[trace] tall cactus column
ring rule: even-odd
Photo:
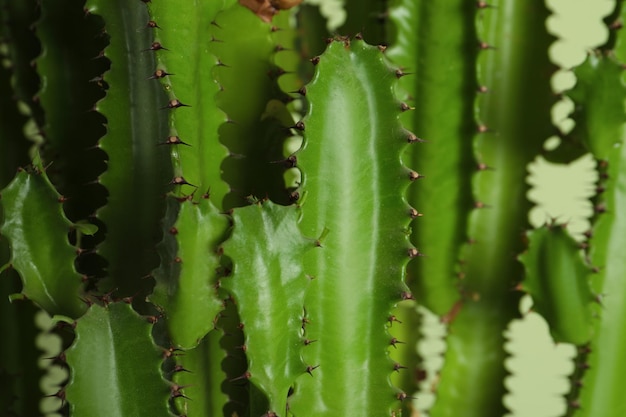
[[[414,211],[402,198],[405,188],[420,175],[401,165],[400,154],[413,135],[401,127],[397,117],[406,106],[395,100],[393,89],[396,79],[395,71],[387,65],[380,50],[359,40],[338,39],[332,42],[324,54],[312,61],[317,64],[315,78],[305,89],[309,107],[307,117],[296,126],[305,132],[304,144],[296,156],[303,175],[303,184],[299,191],[302,208],[301,228],[306,236],[320,236],[320,249],[309,252],[305,259],[305,272],[312,281],[305,300],[304,335],[309,342],[302,352],[310,375],[303,375],[297,380],[291,410],[295,416],[388,415],[406,395],[395,391],[388,382],[394,367],[386,352],[395,342],[386,331],[391,309],[407,293],[403,282],[404,268],[410,257],[419,253],[409,245],[407,226]]]
[[[526,1],[502,0],[489,5],[479,2],[481,9],[477,17],[478,48],[482,49],[477,64],[479,91],[475,104],[478,125],[474,143],[474,153],[478,169],[473,178],[475,208],[470,214],[468,226],[469,241],[461,252],[461,282],[463,305],[450,327],[445,367],[442,371],[437,402],[432,411],[432,417],[465,416],[501,416],[505,411],[502,401],[506,373],[503,330],[517,313],[518,297],[513,289],[522,278],[522,267],[515,258],[523,249],[522,233],[528,226],[527,215],[530,205],[527,201],[526,167],[541,150],[543,142],[551,134],[550,109],[554,99],[550,86],[550,78],[553,71],[547,52],[552,39],[546,31],[545,20],[548,14],[542,1]]]
[[[476,61],[478,53],[475,31],[475,16],[477,9],[474,3],[462,0],[435,3],[427,0],[401,0],[390,11],[391,32],[395,32],[395,39],[386,55],[409,75],[399,80],[399,93],[415,110],[402,115],[401,119],[406,126],[426,141],[423,145],[408,148],[404,158],[407,164],[419,170],[426,177],[419,187],[410,187],[408,194],[409,202],[425,215],[414,220],[412,226],[412,241],[427,257],[411,261],[408,268],[408,283],[418,301],[440,317],[448,313],[460,296],[456,286],[458,251],[466,239],[467,213],[471,208],[471,172],[476,164],[472,154],[472,137],[475,131],[473,99],[476,89]]]
[[[576,105],[577,111],[571,116],[576,122],[576,127],[572,133],[573,139],[583,143],[597,161],[600,177],[595,204],[596,215],[588,244],[588,258],[597,273],[592,275],[590,280],[593,291],[599,295],[595,331],[590,342],[581,380],[577,382],[583,387],[578,397],[572,397],[570,415],[581,417],[624,414],[625,409],[622,392],[619,381],[626,370],[626,361],[623,353],[626,348],[626,328],[624,320],[626,314],[625,289],[626,264],[624,256],[626,229],[626,123],[625,106],[626,94],[624,68],[626,60],[626,31],[611,21],[611,35],[607,44],[589,56],[586,62],[576,69],[577,85],[569,95]],[[618,2],[614,15],[615,22],[623,22],[626,15],[626,8],[623,2]]]

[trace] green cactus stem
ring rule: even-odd
[[[362,41],[341,38],[331,42],[324,54],[314,60],[317,66],[315,78],[306,88],[306,98],[309,104],[308,113],[300,125],[305,133],[303,147],[296,155],[304,179],[299,193],[302,207],[301,229],[306,236],[320,236],[321,249],[310,252],[305,258],[305,272],[313,279],[305,301],[305,338],[317,341],[304,348],[303,357],[307,364],[318,368],[298,379],[290,408],[294,416],[389,415],[407,395],[390,386],[389,377],[395,366],[388,356],[387,349],[398,342],[386,332],[390,311],[396,302],[411,296],[403,282],[405,264],[420,253],[408,243],[408,223],[415,212],[404,200],[403,193],[408,185],[419,178],[419,174],[404,167],[400,160],[401,152],[415,136],[401,127],[397,117],[406,106],[396,100],[392,90],[397,80],[395,70],[387,64],[380,47],[368,46]]]
[[[81,3],[73,0],[46,0],[41,2],[41,17],[36,24],[36,31],[41,43],[42,53],[35,61],[41,80],[41,88],[37,96],[44,114],[42,129],[45,139],[41,149],[41,156],[48,166],[47,174],[60,193],[68,198],[63,207],[69,219],[75,222],[91,216],[105,201],[104,189],[95,180],[105,170],[104,155],[95,145],[104,132],[102,115],[93,110],[96,101],[104,95],[103,87],[96,81],[109,65],[105,59],[96,59],[106,44],[101,18],[85,13]]]
[[[217,316],[223,307],[217,291],[220,262],[218,247],[225,238],[229,220],[219,212],[229,188],[221,179],[221,162],[228,154],[219,140],[219,127],[226,122],[226,115],[217,107],[216,96],[220,88],[214,79],[215,68],[220,63],[213,53],[218,40],[208,36],[219,12],[232,2],[219,1],[188,8],[183,9],[172,3],[149,4],[150,21],[156,38],[151,47],[157,56],[152,76],[154,83],[161,83],[169,99],[163,103],[167,108],[170,129],[167,138],[162,138],[162,144],[169,149],[174,174],[172,182],[175,188],[170,197],[164,232],[165,236],[161,248],[161,267],[153,273],[157,283],[150,300],[164,310],[171,339],[175,346],[190,349],[196,346],[205,335],[214,328]],[[203,45],[194,47],[199,38]],[[177,102],[181,106],[171,106]]]
[[[145,4],[140,1],[129,1],[89,0],[86,6],[90,13],[98,14],[104,19],[110,42],[103,53],[111,62],[111,68],[104,76],[104,80],[109,86],[106,97],[97,104],[96,110],[107,118],[106,133],[99,145],[108,155],[106,172],[101,176],[100,181],[108,191],[107,204],[98,211],[98,217],[106,226],[106,239],[98,246],[98,253],[107,260],[107,280],[99,285],[102,291],[115,291],[118,296],[131,296],[148,291],[149,280],[144,279],[158,264],[158,256],[155,248],[160,236],[160,221],[165,208],[164,196],[168,182],[172,179],[166,147],[157,145],[168,136],[167,121],[167,112],[161,109],[168,101],[159,83],[148,79],[156,68],[153,52],[149,49],[153,39],[152,31],[148,27],[149,18]]]
[[[223,332],[215,330],[208,333],[195,348],[180,352],[176,358],[176,368],[170,372],[174,373],[171,379],[177,386],[184,387],[184,395],[174,399],[178,412],[189,417],[198,416],[218,416],[227,415],[224,409],[229,399],[226,393],[222,391],[222,385],[225,378],[225,374],[221,367],[221,362],[227,354],[220,345],[220,340],[223,336]]]
[[[229,190],[221,178],[221,164],[227,155],[227,151],[219,141],[218,128],[227,121],[225,114],[217,107],[216,96],[220,89],[214,78],[215,69],[219,62],[214,53],[215,46],[219,41],[209,35],[214,25],[218,12],[226,7],[227,2],[222,0],[209,2],[194,2],[194,7],[166,2],[155,2],[149,5],[150,20],[159,27],[151,29],[154,33],[156,42],[164,49],[155,48],[156,62],[151,78],[160,80],[168,96],[168,101],[161,104],[165,106],[175,100],[179,100],[186,107],[169,111],[169,132],[167,136],[160,139],[164,146],[172,148],[175,177],[181,177],[194,186],[178,190],[188,194],[197,189],[195,199],[199,200],[202,194],[210,192],[215,205],[221,208],[223,199]]]
[[[10,184],[1,192],[4,215],[4,221],[0,228],[0,233],[8,240],[11,251],[11,259],[0,271],[8,267],[14,267],[21,277],[23,284],[22,294],[50,313],[64,315],[76,318],[83,314],[86,309],[85,303],[81,300],[83,281],[81,275],[77,273],[74,264],[77,250],[67,241],[67,234],[74,225],[65,217],[62,207],[63,198],[57,193],[40,164],[25,170],[21,170]]]
[[[218,247],[226,236],[229,224],[228,218],[220,213],[206,197],[197,203],[186,201],[181,204],[174,200],[171,205],[180,205],[176,222],[168,228],[167,232],[170,236],[162,245],[162,260],[164,264],[153,273],[157,283],[150,300],[164,310],[171,339],[177,347],[190,348],[196,346],[205,335],[214,328],[217,315],[223,309],[222,302],[218,296],[218,272],[220,265],[220,257]]]
[[[302,349],[315,341],[301,337],[304,297],[309,280],[304,274],[301,259],[304,253],[315,246],[315,241],[301,236],[297,224],[298,213],[294,206],[282,207],[268,201],[234,210],[232,236],[224,245],[224,254],[233,260],[232,277],[223,278],[222,287],[232,293],[244,327],[245,347],[249,365],[246,378],[268,395],[270,410],[251,408],[251,415],[271,415],[286,416],[287,395],[296,378],[306,372],[312,373],[314,366],[303,363],[301,356]],[[247,230],[257,230],[252,237]]]
[[[476,5],[481,9],[477,17],[478,50],[477,74],[479,87],[476,102],[477,133],[473,145],[476,167],[472,182],[475,208],[469,215],[467,234],[469,238],[461,254],[461,292],[464,300],[456,316],[452,318],[445,361],[431,417],[472,416],[502,416],[506,411],[501,401],[505,393],[504,380],[507,373],[504,366],[505,357],[503,333],[511,319],[518,315],[519,294],[514,290],[523,277],[523,267],[515,258],[525,249],[521,233],[529,227],[527,217],[530,204],[526,198],[527,165],[541,152],[543,143],[553,133],[549,111],[556,100],[549,83],[555,67],[549,61],[547,50],[553,40],[544,26],[549,13],[541,1],[525,2],[502,0],[488,4],[480,2]]]
[[[458,257],[459,248],[466,239],[467,213],[472,205],[470,175],[477,165],[472,155],[472,137],[476,130],[472,98],[477,90],[476,73],[477,42],[475,32],[475,3],[459,0],[449,1],[443,4],[423,0],[417,1],[406,0],[395,3],[390,12],[390,22],[396,37],[388,51],[389,58],[402,69],[399,90],[400,97],[416,109],[400,117],[406,127],[420,135],[427,142],[422,146],[409,148],[404,158],[407,164],[418,169],[428,180],[409,190],[408,201],[427,217],[414,219],[412,241],[429,258],[414,260],[408,264],[408,284],[421,304],[441,316],[447,314],[460,297],[457,287]]]
[[[583,143],[597,161],[600,177],[595,204],[595,217],[588,242],[588,258],[597,273],[591,276],[592,290],[599,295],[600,306],[596,310],[598,322],[585,356],[584,373],[575,383],[581,385],[578,398],[571,398],[569,414],[578,417],[619,414],[623,408],[623,395],[616,384],[626,370],[626,360],[621,353],[626,347],[626,329],[623,318],[626,313],[623,296],[626,292],[625,284],[626,264],[623,254],[626,232],[626,141],[626,121],[624,102],[626,95],[626,79],[622,65],[626,60],[626,35],[623,30],[614,31],[622,25],[611,25],[613,30],[608,43],[597,52],[590,54],[585,62],[575,72],[577,83],[574,89],[568,94],[577,107],[572,117],[577,123],[571,134],[576,142]],[[623,21],[626,11],[622,2],[618,2],[614,16],[620,16]]]
[[[529,248],[520,258],[526,269],[525,279],[522,284],[522,288],[533,297],[533,310],[540,314],[546,319],[555,342],[571,343],[581,345],[589,341],[595,321],[592,308],[595,298],[591,291],[588,280],[591,270],[585,263],[581,255],[580,245],[568,235],[563,226],[551,225],[528,232]]]
[[[168,399],[179,392],[180,388],[173,384],[170,388],[162,377],[160,368],[163,360],[163,351],[154,344],[151,334],[153,325],[148,318],[139,316],[128,303],[117,302],[103,306],[93,305],[82,318],[75,323],[76,340],[65,353],[66,359],[71,371],[70,381],[65,389],[66,398],[70,405],[71,414],[76,416],[109,417],[119,417],[147,415],[158,417],[172,415],[168,410]]]

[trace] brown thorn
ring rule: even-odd
[[[413,300],[415,299],[412,293],[411,292],[403,291],[401,294],[401,298],[403,301],[406,300]]]
[[[410,181],[414,181],[418,179],[423,178],[423,176],[416,172],[411,170],[409,173],[409,179]]]
[[[404,344],[404,342],[399,341],[397,338],[393,337],[390,341],[390,345],[394,347],[394,348],[398,348],[396,346],[396,344]]]
[[[410,144],[417,142],[425,142],[424,140],[418,137],[414,134],[410,132],[409,133],[407,137],[407,142]]]
[[[404,112],[410,110],[414,110],[414,108],[410,106],[406,103],[404,103],[404,102],[400,104],[400,108],[402,112]]]
[[[416,209],[412,208],[409,211],[409,216],[413,219],[423,216],[423,214],[418,212]]]
[[[407,250],[407,255],[408,253],[409,258],[414,258],[418,256],[421,256],[421,254],[418,249],[414,248],[411,248]]]
[[[167,106],[160,108],[163,109],[173,109],[181,107],[192,107],[190,106],[182,103],[177,99],[173,99],[168,102]]]
[[[161,69],[157,69],[148,79],[160,79],[165,77],[166,76],[174,75],[175,74],[168,73],[165,71]]]
[[[183,142],[178,136],[171,135],[173,136],[169,136],[165,142],[162,142],[158,144],[161,145],[176,145],[180,144],[188,146],[192,146],[187,143]]]
[[[399,372],[400,369],[408,369],[407,367],[402,365],[398,363],[395,363],[393,369],[395,372]]]
[[[318,56],[311,58],[310,61],[315,67],[320,61],[320,57]]]
[[[241,376],[230,379],[229,382],[233,382],[239,380],[246,379],[244,380],[248,380],[251,378],[251,374],[248,370],[241,375]]]
[[[309,365],[306,367],[306,371],[309,375],[313,376],[312,371],[318,368],[319,368],[320,365],[313,366]]]
[[[197,187],[194,185],[189,183],[181,176],[177,176],[172,179],[169,184],[178,185],[189,185],[195,187]]]
[[[161,29],[155,21],[151,20],[145,25],[149,28],[157,28]]]
[[[163,45],[159,42],[153,42],[149,48],[143,51],[154,51],[165,50],[167,51],[168,49],[162,46]]]

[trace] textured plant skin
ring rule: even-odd
[[[98,252],[107,262],[107,281],[99,286],[104,291],[115,291],[118,296],[133,296],[146,290],[146,276],[159,264],[155,247],[159,239],[160,227],[159,223],[165,208],[164,194],[168,183],[172,177],[168,162],[168,148],[156,145],[168,137],[167,113],[161,109],[168,101],[158,82],[148,79],[156,67],[153,54],[149,49],[153,40],[152,33],[147,27],[149,20],[145,4],[139,1],[129,1],[89,0],[86,6],[90,12],[102,16],[106,23],[106,31],[111,41],[103,53],[111,62],[111,69],[104,74],[104,80],[109,86],[106,97],[97,104],[96,110],[107,118],[106,133],[99,145],[108,155],[107,170],[99,179],[108,191],[107,204],[98,211],[98,217],[106,226],[106,239],[98,246]]]
[[[187,350],[176,358],[177,366],[180,366],[180,370],[176,369],[172,379],[175,384],[184,388],[184,395],[175,399],[176,406],[181,415],[185,415],[189,417],[198,416],[216,416],[229,415],[225,409],[229,399],[222,386],[226,374],[222,369],[222,362],[227,354],[220,345],[220,340],[224,336],[223,332],[215,330],[208,333],[195,348]]]
[[[392,408],[398,408],[397,393],[388,382],[393,365],[386,352],[392,341],[385,328],[393,305],[407,295],[403,282],[404,266],[410,257],[419,253],[409,245],[407,227],[412,210],[404,200],[403,193],[412,178],[417,180],[418,174],[401,165],[400,156],[411,134],[400,126],[398,119],[402,107],[392,93],[396,80],[394,69],[388,66],[380,50],[359,40],[340,39],[332,42],[317,64],[315,77],[307,87],[308,114],[303,121],[305,134],[303,148],[297,153],[298,165],[303,173],[303,183],[300,191],[302,210],[301,230],[305,236],[327,235],[320,239],[322,248],[305,255],[305,272],[313,280],[305,300],[306,315],[305,338],[316,341],[305,348],[303,355],[306,364],[320,367],[298,379],[290,409],[295,416],[390,415]]]
[[[581,345],[589,341],[595,322],[592,309],[595,297],[590,288],[588,279],[592,269],[582,259],[580,245],[567,234],[564,226],[551,225],[528,232],[529,248],[520,258],[526,269],[525,279],[521,288],[533,297],[533,310],[542,315],[548,323],[555,342],[568,343]]]
[[[50,313],[64,315],[76,318],[83,314],[87,305],[81,300],[82,276],[76,272],[74,265],[76,250],[67,240],[67,234],[73,225],[64,215],[59,195],[51,184],[41,166],[32,167],[32,173],[22,169],[10,184],[1,192],[4,215],[4,222],[0,228],[0,233],[8,240],[11,251],[11,261],[0,269],[14,267],[21,277],[23,284],[22,294]]]
[[[150,18],[158,27],[152,28],[156,36],[155,41],[165,49],[156,49],[157,63],[152,78],[160,80],[168,97],[168,103],[179,102],[185,105],[168,109],[169,133],[162,143],[169,148],[174,174],[172,182],[175,188],[169,202],[168,219],[176,219],[174,224],[165,223],[165,237],[161,247],[161,267],[153,273],[157,282],[151,301],[166,311],[168,327],[174,345],[185,348],[193,348],[214,327],[217,315],[223,307],[217,293],[220,260],[217,252],[229,226],[228,219],[219,212],[228,189],[221,177],[221,162],[227,155],[226,150],[219,140],[218,127],[226,122],[226,117],[217,106],[216,98],[219,88],[213,77],[214,69],[219,63],[214,54],[216,39],[206,36],[214,24],[218,12],[233,2],[198,2],[179,13],[180,5],[166,2],[151,4],[149,8]],[[189,47],[197,39],[203,39],[203,44],[198,47]],[[188,22],[181,26],[180,21]]]
[[[502,416],[506,370],[503,332],[516,314],[521,289],[531,293],[557,340],[579,343],[566,415],[609,416],[620,412],[624,340],[622,231],[624,55],[623,34],[616,30],[622,2],[605,21],[611,30],[607,44],[577,70],[578,86],[569,94],[576,104],[576,127],[552,158],[564,160],[591,150],[601,173],[593,228],[581,259],[577,247],[558,226],[527,233],[526,165],[538,155],[550,134],[551,76],[543,1],[344,1],[348,21],[338,31],[359,36],[330,38],[316,8],[296,1],[168,0],[0,0],[0,204],[2,211],[0,245],[0,338],[0,411],[37,416],[40,393],[32,317],[39,307],[76,326],[74,345],[53,363],[68,359],[71,382],[55,396],[70,405],[60,411],[74,416],[173,415],[190,417],[395,416],[416,413],[412,403],[422,371],[415,347],[422,332],[414,314],[413,295],[449,325],[448,348],[430,416]],[[408,288],[403,281],[410,257],[419,257],[410,266]],[[308,116],[295,123],[304,102]],[[390,47],[366,46],[361,38]],[[248,9],[271,7],[270,14]],[[582,297],[567,297],[571,287]]]
[[[457,287],[458,257],[459,248],[466,240],[467,213],[472,206],[470,174],[477,166],[472,154],[472,137],[476,129],[472,98],[477,90],[476,72],[477,40],[475,32],[475,19],[476,5],[472,2],[456,0],[440,4],[427,1],[406,1],[396,2],[390,13],[390,21],[395,37],[387,53],[388,57],[407,74],[399,80],[399,96],[415,109],[401,117],[403,124],[426,141],[422,146],[410,147],[404,158],[407,164],[419,170],[426,179],[419,186],[409,188],[408,201],[428,218],[419,217],[413,221],[411,241],[429,258],[419,258],[409,263],[408,283],[419,302],[440,316],[447,314],[460,297]]]
[[[217,315],[223,309],[222,301],[218,296],[218,272],[220,265],[220,257],[217,249],[226,236],[229,224],[227,217],[221,214],[209,200],[205,198],[196,203],[187,201],[180,205],[177,222],[166,230],[176,242],[167,243],[163,258],[164,265],[154,272],[157,283],[150,301],[164,309],[172,341],[177,347],[192,348],[214,327]],[[173,205],[180,204],[176,201],[171,201]]]
[[[463,304],[451,323],[445,360],[437,393],[437,400],[431,412],[431,417],[466,416],[501,416],[506,412],[501,399],[505,393],[504,380],[506,376],[503,332],[511,319],[517,315],[519,295],[513,290],[523,275],[522,265],[515,259],[524,249],[521,232],[528,227],[527,214],[531,204],[526,199],[526,166],[541,152],[543,141],[552,134],[550,109],[555,99],[550,87],[550,78],[554,69],[548,58],[547,49],[554,39],[546,32],[545,23],[548,13],[541,2],[520,2],[504,0],[482,8],[476,18],[480,52],[477,64],[478,84],[487,90],[476,98],[477,133],[473,143],[474,154],[479,170],[472,177],[472,189],[476,207],[469,215],[467,234],[470,240],[461,251],[461,288]]]
[[[286,416],[287,393],[297,377],[306,371],[313,372],[312,367],[302,362],[301,350],[314,341],[301,337],[304,297],[309,280],[305,275],[300,261],[304,253],[315,246],[315,240],[302,237],[296,223],[298,214],[294,207],[282,207],[269,202],[259,202],[252,206],[236,209],[233,215],[234,226],[231,237],[224,245],[224,253],[233,260],[232,276],[223,280],[222,287],[232,293],[244,327],[246,351],[249,365],[246,377],[268,395],[270,410],[250,408],[251,415],[271,415]],[[259,231],[251,237],[248,230]]]
[[[415,398],[410,395],[418,391],[421,380],[424,375],[423,366],[423,359],[418,352],[418,344],[422,336],[420,329],[422,321],[422,314],[417,310],[418,303],[413,299],[401,301],[393,311],[393,314],[389,318],[391,325],[389,329],[389,333],[398,340],[405,342],[389,349],[390,356],[394,362],[394,371],[391,376],[391,383],[409,396],[408,398]],[[402,401],[401,415],[411,417],[417,412],[412,401]]]
[[[592,290],[600,295],[600,307],[596,310],[598,317],[595,331],[585,355],[584,373],[577,382],[583,386],[577,398],[571,398],[569,414],[576,416],[614,415],[623,411],[623,394],[615,385],[626,369],[626,361],[621,353],[626,346],[626,328],[623,321],[625,307],[623,296],[626,292],[624,277],[626,265],[623,254],[626,225],[624,214],[626,199],[624,183],[626,178],[625,129],[624,102],[626,91],[622,62],[626,62],[626,50],[623,29],[609,36],[609,43],[598,52],[590,54],[585,63],[576,69],[577,85],[569,94],[579,110],[572,115],[577,124],[572,134],[574,140],[584,144],[598,162],[600,177],[595,204],[596,217],[590,234],[588,256],[590,263],[598,272],[591,277]],[[624,17],[625,10],[622,1],[617,6],[615,15]]]
[[[222,207],[222,201],[228,190],[227,186],[221,179],[221,164],[227,153],[223,145],[219,142],[218,129],[227,119],[217,106],[216,99],[220,88],[214,79],[214,71],[219,62],[213,53],[218,40],[207,35],[213,26],[218,12],[233,1],[190,1],[184,6],[170,2],[155,2],[149,5],[150,19],[160,27],[154,29],[156,42],[160,43],[166,49],[156,50],[157,63],[153,77],[161,80],[170,101],[178,99],[187,107],[169,111],[169,134],[161,140],[166,144],[169,138],[177,138],[185,144],[171,144],[166,146],[173,148],[171,155],[174,165],[174,176],[183,177],[199,191],[195,197],[197,201],[202,194],[210,192],[212,199],[218,207]],[[194,188],[185,189],[189,195]],[[191,47],[198,39],[200,43]]]
[[[168,410],[168,400],[171,394],[177,393],[177,386],[169,387],[161,375],[161,368],[163,352],[154,344],[151,334],[153,325],[144,317],[139,316],[130,305],[122,302],[117,302],[103,306],[93,305],[83,317],[75,323],[76,338],[73,345],[64,353],[71,371],[70,381],[65,391],[66,397],[70,405],[72,415],[100,417],[152,416],[171,416]]]

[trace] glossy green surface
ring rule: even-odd
[[[408,283],[420,303],[439,315],[445,315],[460,297],[457,287],[458,257],[459,248],[466,240],[467,215],[472,206],[470,175],[476,170],[476,163],[472,155],[472,137],[476,129],[472,99],[476,91],[476,39],[474,21],[476,6],[471,2],[460,0],[441,2],[405,0],[395,2],[390,13],[390,29],[396,34],[386,55],[407,74],[399,80],[398,96],[416,109],[401,116],[403,124],[426,142],[408,148],[403,160],[426,178],[418,187],[410,187],[408,194],[408,202],[425,216],[414,219],[412,226],[412,241],[428,258],[418,258],[408,264]]]
[[[221,164],[227,155],[226,149],[219,141],[218,128],[227,120],[226,116],[218,107],[216,101],[220,86],[215,82],[214,73],[219,62],[213,52],[218,41],[211,35],[213,24],[219,11],[225,7],[225,1],[190,0],[182,2],[154,2],[149,4],[150,19],[159,26],[153,29],[155,40],[166,48],[155,52],[157,64],[152,71],[162,70],[169,75],[159,77],[169,100],[178,99],[187,106],[169,111],[169,134],[165,137],[161,138],[161,142],[167,142],[168,137],[176,137],[185,144],[163,145],[171,148],[171,154],[174,165],[174,175],[184,177],[186,181],[195,186],[178,189],[178,193],[189,194],[197,188],[196,201],[203,193],[210,192],[213,200],[218,207],[222,207],[222,201],[229,189],[221,178]]]
[[[584,262],[579,244],[568,235],[563,226],[551,225],[529,232],[529,249],[520,258],[526,269],[525,279],[521,286],[533,299],[533,310],[542,315],[548,323],[555,342],[569,343],[581,345],[587,342],[591,336],[593,326],[596,322],[593,317],[592,306],[594,297],[590,289],[588,280],[591,270]]]
[[[66,398],[70,405],[71,415],[76,416],[106,417],[151,416],[172,416],[168,411],[168,401],[170,390],[160,371],[163,353],[154,343],[151,336],[152,326],[147,319],[138,315],[129,304],[119,302],[110,304],[105,307],[93,305],[83,317],[77,321],[75,329],[76,337],[74,342],[65,354],[71,373],[70,381],[66,389]]]
[[[220,339],[224,336],[221,330],[213,330],[194,348],[186,351],[176,358],[177,365],[181,366],[183,370],[176,372],[172,377],[174,383],[184,388],[184,396],[179,397],[175,401],[179,413],[188,417],[199,417],[228,415],[224,408],[229,399],[226,393],[221,390],[225,380],[225,373],[222,369],[222,362],[227,354],[220,345]]]
[[[309,282],[303,271],[301,260],[304,253],[314,247],[316,241],[302,237],[297,225],[298,212],[295,207],[278,206],[269,201],[234,210],[232,236],[224,245],[224,252],[233,262],[232,276],[223,279],[222,287],[232,293],[239,312],[245,335],[245,350],[248,360],[249,381],[267,394],[270,409],[259,409],[252,401],[250,415],[263,415],[271,411],[285,417],[288,391],[298,376],[303,374],[308,368],[301,358],[301,350],[312,341],[302,337],[302,322],[305,291]],[[251,236],[249,230],[256,230]]]
[[[304,348],[303,357],[307,364],[320,367],[298,379],[290,409],[295,416],[388,415],[399,406],[395,391],[388,381],[394,365],[386,352],[392,340],[386,329],[391,308],[400,300],[406,288],[403,282],[405,265],[411,255],[416,255],[409,243],[407,227],[410,219],[410,209],[402,195],[411,181],[411,171],[402,165],[400,157],[410,134],[400,127],[398,117],[402,107],[392,92],[396,82],[395,70],[389,66],[380,50],[359,40],[345,41],[332,41],[317,64],[315,78],[307,87],[308,113],[304,120],[305,137],[303,147],[297,154],[298,166],[304,174],[300,191],[302,210],[301,229],[306,236],[321,236],[321,249],[310,252],[305,258],[305,273],[313,278],[305,301],[306,315],[305,338],[317,341]]]
[[[181,203],[170,201],[174,205],[180,204],[177,221],[165,231],[175,239],[173,246],[167,255],[162,256],[163,265],[153,273],[156,280],[154,292],[150,297],[150,301],[163,308],[172,342],[177,346],[185,348],[193,348],[214,327],[217,314],[223,309],[222,302],[217,293],[220,258],[218,247],[224,239],[229,226],[228,218],[220,213],[207,198],[195,203],[188,201]]]
[[[34,172],[21,171],[9,185],[1,191],[1,202],[4,214],[4,221],[0,228],[0,232],[7,240],[12,253],[10,263],[18,272],[23,282],[23,294],[51,314],[59,314],[76,318],[85,311],[86,306],[81,299],[82,285],[81,275],[76,272],[74,265],[77,249],[69,244],[67,235],[72,225],[64,215],[58,194],[44,173],[40,172],[41,167],[33,168]]]

